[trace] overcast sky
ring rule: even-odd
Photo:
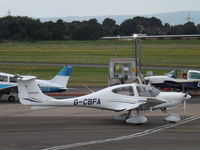
[[[77,16],[89,16],[110,15],[135,15],[150,14],[170,12],[181,11],[185,10],[187,11],[196,10],[200,10],[200,0],[0,0],[0,17],[7,15],[9,9],[12,15],[26,16],[33,17],[54,17]]]

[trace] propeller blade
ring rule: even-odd
[[[186,100],[184,100],[184,115],[186,112]]]

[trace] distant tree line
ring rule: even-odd
[[[91,19],[87,21],[81,21],[65,22],[60,19],[55,22],[50,21],[46,22],[42,22],[38,19],[34,19],[27,17],[20,17],[8,16],[0,18],[0,41],[7,40],[34,40],[32,41],[39,40],[94,40],[98,39],[103,36],[131,35],[134,33],[144,33],[149,35],[164,34],[200,34],[200,24],[196,25],[192,22],[188,22],[182,25],[175,25],[173,26],[167,23],[162,25],[162,21],[154,17],[149,18],[141,17],[135,17],[131,19],[124,20],[119,26],[114,19],[106,18],[101,24],[95,19]]]

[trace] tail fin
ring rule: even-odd
[[[165,75],[171,78],[176,78],[177,77],[177,73],[176,70],[173,70],[171,71]]]
[[[36,77],[30,76],[25,76],[17,79],[18,91],[19,92],[18,95],[20,102],[21,103],[24,105],[46,105],[51,101],[49,100],[54,100],[54,98],[47,96],[43,94],[38,86],[35,81]]]
[[[59,73],[58,71],[58,73],[55,77],[50,80],[50,82],[61,85],[62,86],[66,87],[71,73],[72,71],[72,66],[67,66],[66,64],[62,70],[61,69]]]

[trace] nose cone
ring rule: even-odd
[[[175,101],[183,101],[187,100],[191,98],[192,97],[188,94],[180,92],[161,92],[159,95],[160,98],[163,99]]]

